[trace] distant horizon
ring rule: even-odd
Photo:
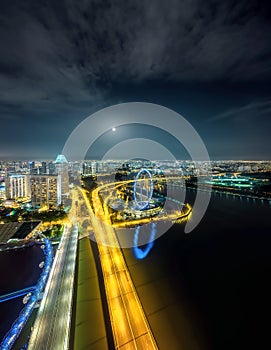
[[[51,162],[49,161],[54,162],[55,158],[23,158],[14,159],[6,158],[8,159],[0,158],[0,162],[44,162],[42,161]],[[223,161],[232,162],[230,161],[236,162],[240,161],[241,162],[271,162],[271,159],[240,159],[242,158],[230,159],[221,158],[217,159],[210,159],[211,163],[212,161],[216,162]],[[92,158],[88,158],[88,159],[68,161],[69,162],[73,162],[94,161],[104,161],[102,162],[111,161],[125,161],[130,160],[128,161],[136,160],[134,159],[125,158],[113,159],[104,159]],[[161,162],[188,161],[199,162],[203,162],[208,161],[210,160],[204,160],[194,161],[191,159],[178,159],[174,160],[166,159],[158,159],[150,160],[152,159],[148,160],[145,161],[147,161],[156,162],[154,161]]]

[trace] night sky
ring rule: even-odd
[[[181,114],[194,126],[207,146],[211,159],[270,159],[271,149],[270,135],[271,117],[271,1],[227,0],[222,1],[178,0],[150,0],[146,1],[124,0],[115,1],[73,0],[15,0],[0,2],[0,159],[53,159],[62,149],[67,138],[74,128],[86,117],[99,109],[121,102],[138,101],[157,103],[170,108]]]

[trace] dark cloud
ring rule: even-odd
[[[238,120],[248,120],[248,118],[254,118],[256,114],[259,121],[259,117],[265,116],[265,115],[269,116],[271,113],[271,100],[265,100],[267,101],[253,102],[240,107],[232,108],[219,114],[209,118],[208,121],[211,122],[215,122],[223,120],[233,119]]]
[[[146,1],[124,0],[111,1],[107,0],[49,0],[16,0],[9,2],[1,1],[0,8],[0,120],[6,128],[8,120],[21,120],[28,125],[47,120],[49,125],[43,131],[49,133],[50,123],[54,122],[57,129],[61,129],[64,121],[67,130],[66,135],[78,121],[99,107],[110,104],[112,94],[115,100],[126,100],[123,96],[114,96],[114,89],[115,84],[134,85],[153,81],[163,84],[167,82],[196,84],[200,83],[241,82],[271,82],[271,12],[269,2],[249,0],[202,1],[198,0],[152,0]],[[230,106],[226,109],[239,108]]]
[[[17,1],[10,5],[6,3],[1,15],[1,52],[0,71],[4,75],[3,80],[8,76],[24,78],[22,84],[28,85],[30,81],[36,80],[39,85],[45,86],[42,97],[49,95],[52,90],[60,86],[62,90],[74,85],[74,90],[83,91],[87,87],[92,96],[97,82],[105,84],[112,81],[141,81],[147,79],[164,79],[180,81],[215,80],[248,80],[271,79],[271,59],[270,41],[271,35],[270,16],[270,8],[262,2],[250,1],[216,1],[180,0],[120,1],[77,1]]]

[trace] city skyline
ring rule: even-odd
[[[271,272],[270,246],[271,170],[271,2],[266,0],[147,0],[15,0],[0,2],[0,316],[0,349],[59,350],[75,349],[196,350],[262,349],[270,348],[269,310],[271,290],[269,279]]]
[[[1,346],[8,349],[25,347],[39,349],[45,346],[49,349],[88,348],[90,343],[97,344],[104,349],[118,348],[128,344],[132,348],[145,350],[147,345],[154,349],[178,349],[184,341],[187,349],[210,349],[213,343],[216,349],[223,338],[223,348],[228,349],[227,342],[251,342],[246,329],[251,326],[256,334],[262,334],[262,323],[251,322],[249,315],[258,320],[264,309],[258,307],[258,295],[262,297],[263,305],[268,298],[269,292],[264,297],[256,282],[269,283],[260,273],[270,266],[264,262],[269,253],[270,178],[271,161],[195,161],[165,161],[153,162],[140,160],[68,162],[62,154],[56,157],[53,168],[51,162],[0,162],[0,215],[0,257],[9,269],[2,269],[0,304],[4,321],[0,329]],[[57,199],[67,174],[69,185],[68,193],[64,191],[61,204]],[[247,300],[257,299],[255,312],[247,307]],[[212,177],[205,175],[211,164]],[[235,304],[241,305],[241,312],[236,313]],[[239,323],[244,316],[246,320],[241,329]],[[20,306],[20,314],[15,310],[17,302]],[[247,288],[253,279],[255,287]],[[257,335],[251,340],[259,342]],[[200,317],[194,316],[194,309]],[[235,293],[227,293],[232,288]]]

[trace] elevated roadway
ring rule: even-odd
[[[90,214],[95,237],[97,242],[104,280],[107,299],[115,346],[115,349],[125,349],[149,350],[158,349],[156,343],[140,301],[131,278],[113,228],[111,225],[109,216],[102,204],[98,195],[93,197],[95,211],[104,217],[103,221],[98,220],[89,202],[85,192],[81,190]],[[107,244],[100,244],[104,242]]]
[[[36,320],[34,324],[29,343],[28,349],[33,350],[45,350],[68,349],[72,308],[72,303],[74,275],[78,236],[78,228],[75,224],[74,226],[65,228],[60,244],[58,248],[41,303]]]

